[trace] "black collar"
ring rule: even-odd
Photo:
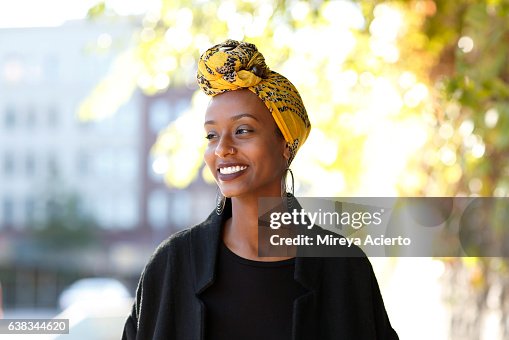
[[[222,227],[227,219],[231,217],[231,200],[227,199],[223,213],[218,216],[214,210],[205,221],[191,229],[190,240],[190,249],[191,263],[194,274],[194,285],[196,294],[200,294],[214,283],[217,254],[221,239],[221,233]],[[302,257],[297,257],[295,263],[294,279],[307,289],[314,292],[320,284],[321,275],[319,275],[322,269],[322,262],[320,258]]]

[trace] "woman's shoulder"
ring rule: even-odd
[[[151,257],[148,263],[149,265],[153,263],[159,263],[162,261],[168,261],[172,257],[179,257],[184,255],[189,252],[191,239],[194,236],[209,233],[212,227],[207,218],[207,220],[195,225],[176,232],[171,235],[160,243],[156,248]]]
[[[162,255],[177,250],[185,244],[189,238],[191,228],[187,228],[176,232],[171,235],[160,243],[156,248],[154,252],[153,257],[161,256]]]

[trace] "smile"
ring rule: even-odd
[[[222,174],[233,174],[241,171],[246,169],[248,167],[246,166],[228,166],[230,167],[225,167],[219,168],[219,172]]]

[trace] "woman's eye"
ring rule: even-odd
[[[215,138],[216,135],[213,133],[208,133],[205,138],[208,140],[210,140],[214,138]]]
[[[239,128],[238,130],[237,128],[236,134],[244,134],[254,131],[246,128]]]

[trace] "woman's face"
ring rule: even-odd
[[[212,98],[206,112],[204,125],[208,144],[204,157],[206,163],[214,176],[221,191],[226,197],[239,197],[247,195],[253,195],[260,197],[280,196],[281,192],[281,175],[286,168],[289,151],[283,138],[275,134],[277,127],[269,111],[261,100],[255,94],[248,90],[235,90],[218,95]]]

